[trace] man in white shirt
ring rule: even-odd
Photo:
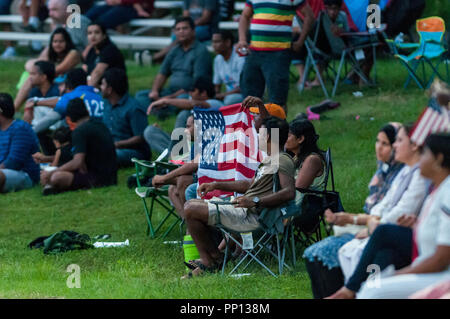
[[[224,105],[229,105],[242,102],[243,98],[239,84],[241,74],[245,60],[245,57],[239,56],[233,48],[233,34],[227,30],[221,30],[213,34],[212,43],[214,50],[217,55],[214,60],[214,71],[213,82],[215,86],[215,90],[216,94],[215,98],[219,100],[223,100]],[[221,93],[222,84],[224,84],[226,91]]]

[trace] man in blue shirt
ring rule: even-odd
[[[183,98],[187,97],[187,93],[192,86],[195,78],[204,77],[212,79],[212,63],[211,56],[205,45],[196,40],[195,27],[194,21],[189,17],[178,17],[175,22],[174,30],[176,37],[176,45],[169,51],[162,64],[158,73],[153,82],[151,90],[145,90],[137,92],[136,98],[142,106],[147,107],[153,102],[158,100],[162,97],[168,97],[172,98],[176,97]],[[177,112],[175,106],[161,109],[156,109],[151,113],[162,119]],[[167,87],[164,88],[166,82],[169,82]]]
[[[55,76],[55,66],[52,62],[44,61],[39,60],[35,62],[30,71],[29,76],[32,86],[28,98],[33,99],[47,98],[60,96],[58,85],[53,83]]]
[[[31,82],[32,88],[29,93],[28,99],[26,105],[39,105],[40,99],[53,98],[60,96],[58,85],[53,83],[55,76],[55,67],[53,63],[46,61],[37,61],[31,66],[29,78]],[[33,109],[33,112],[25,112],[23,120],[31,124],[35,125],[45,118],[49,112],[53,112],[51,108],[44,106],[38,106]],[[43,152],[47,154],[52,154],[56,151],[52,140],[49,136],[49,132],[47,130],[42,132],[37,133]]]
[[[117,159],[119,166],[129,166],[133,157],[140,159],[149,159],[151,155],[150,149],[143,137],[143,133],[148,123],[146,114],[139,103],[128,94],[128,81],[126,73],[123,69],[115,68],[110,68],[105,73],[100,86],[102,94],[105,100],[104,107],[103,121],[106,125],[112,134],[116,150]]]
[[[95,92],[95,88],[87,85],[87,75],[85,71],[80,68],[68,72],[65,81],[65,94],[60,97],[40,100],[38,105],[54,108],[42,118],[40,120],[33,123],[33,130],[38,134],[47,131],[49,128],[60,120],[65,120],[67,106],[69,101],[75,98],[82,98],[85,103],[91,117],[102,118],[103,114],[103,101],[100,95]],[[34,107],[37,106],[37,102],[29,101],[25,107],[25,113],[30,112],[33,114]],[[53,154],[45,154],[49,156]]]
[[[30,125],[22,120],[14,120],[14,114],[15,112],[13,98],[7,93],[0,93],[0,193],[22,190],[22,189],[31,188],[34,184],[39,182],[39,166],[33,161],[32,154],[39,151],[38,142],[37,138]]]

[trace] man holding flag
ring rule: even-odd
[[[227,228],[236,231],[251,231],[260,227],[258,216],[265,207],[277,207],[295,198],[295,191],[294,178],[295,172],[294,163],[291,157],[282,151],[288,136],[289,128],[287,121],[274,117],[269,117],[264,119],[259,130],[258,146],[260,150],[264,150],[267,155],[257,169],[252,180],[246,179],[207,183],[201,184],[198,189],[198,193],[202,198],[209,193],[216,191],[234,192],[244,195],[233,198],[229,205],[221,205],[219,213],[218,206],[206,200],[189,200],[184,207],[187,228],[195,243],[200,255],[200,259],[194,262],[197,267],[184,278],[201,275],[207,272],[213,272],[219,269],[223,257],[212,239],[209,227],[220,223]],[[280,185],[280,190],[273,194],[273,174],[278,174]],[[225,143],[221,143],[216,147],[210,150],[212,155]],[[229,163],[235,161],[239,165],[239,156],[235,154],[235,159],[225,161]],[[214,163],[214,159],[208,157],[200,161],[207,161],[210,165]],[[213,197],[213,201],[220,201],[220,198]],[[206,155],[210,152],[205,152],[201,155]],[[217,140],[222,141],[222,137]]]

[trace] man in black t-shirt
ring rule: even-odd
[[[43,189],[43,194],[46,195],[68,190],[72,190],[112,185],[117,183],[117,171],[116,154],[113,139],[107,127],[99,120],[94,118],[90,118],[86,107],[82,99],[77,98],[70,101],[67,108],[67,115],[66,119],[72,131],[72,152],[74,156],[71,161],[51,172],[44,171],[41,176],[41,180],[43,184],[49,184]]]

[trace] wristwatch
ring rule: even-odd
[[[256,208],[258,208],[260,203],[260,198],[258,197],[253,197],[253,198],[252,200],[255,205]]]
[[[34,107],[38,105],[37,104],[39,100],[39,98],[38,97],[34,97],[33,101],[34,101],[33,105]]]

